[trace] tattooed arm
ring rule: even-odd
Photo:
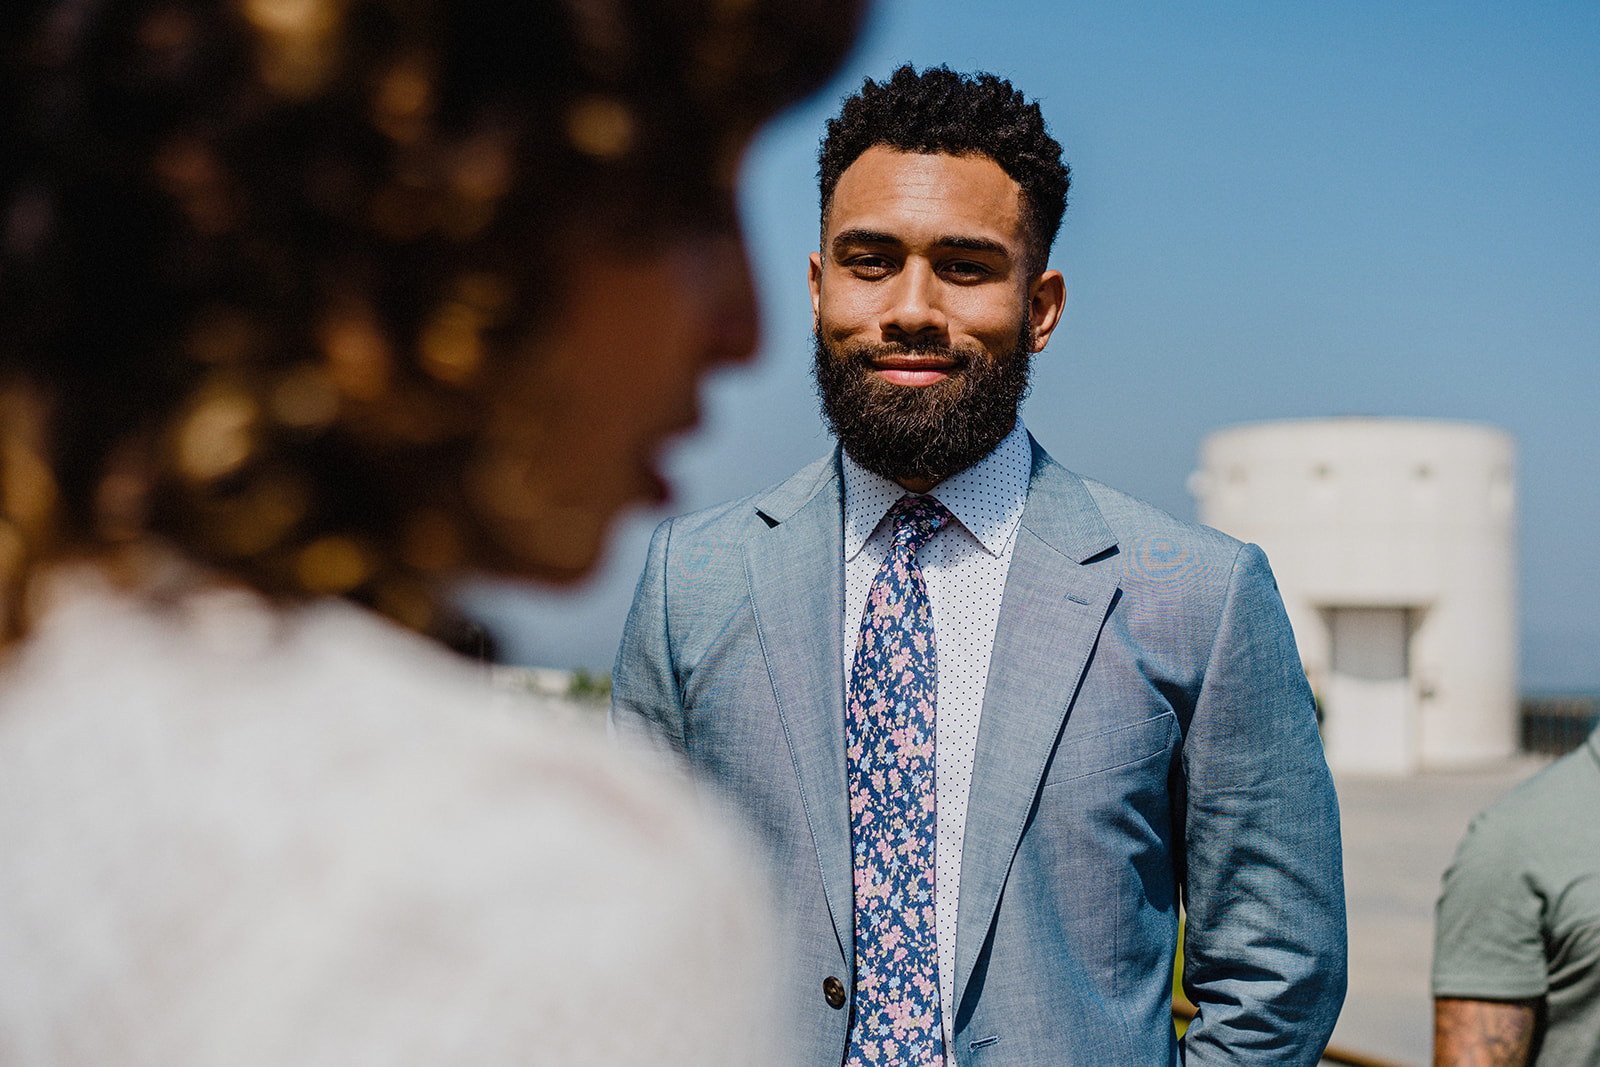
[[[1529,1065],[1536,1020],[1536,1001],[1489,1001],[1438,997],[1435,1001],[1435,1020],[1434,1067],[1525,1067]]]

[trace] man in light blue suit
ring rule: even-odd
[[[1065,304],[1062,276],[1045,265],[1065,204],[1068,173],[1037,109],[1001,79],[905,67],[851,98],[831,123],[821,152],[822,248],[810,258],[819,394],[841,449],[761,494],[663,524],[654,537],[615,667],[611,723],[624,743],[665,753],[748,820],[770,866],[786,958],[780,985],[799,1065],[948,1063],[970,1065],[1315,1064],[1344,998],[1346,940],[1337,805],[1318,738],[1314,707],[1271,573],[1260,550],[1170,516],[1055,464],[1017,419],[1032,355],[1044,348]],[[929,608],[938,690],[926,749],[914,724],[895,734],[937,766],[922,804],[936,810],[936,832],[901,834],[896,853],[929,865],[935,893],[891,894],[893,949],[922,968],[936,994],[927,1010],[883,1003],[884,976],[862,972],[863,895],[880,875],[864,858],[858,731],[865,703],[857,692],[870,641],[856,632],[874,618],[906,494],[928,494],[948,518],[903,567]],[[1179,1044],[1170,1017],[1170,992],[1181,908],[1187,913],[1183,987],[1200,1012]]]

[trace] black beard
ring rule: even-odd
[[[814,377],[823,415],[845,452],[859,465],[890,480],[940,481],[981,461],[1010,433],[1029,387],[1032,350],[1031,326],[1024,317],[1013,351],[999,358],[942,344],[863,343],[835,346],[815,331]],[[884,354],[935,353],[957,361],[945,379],[924,387],[900,386],[884,380],[870,368],[870,359]]]

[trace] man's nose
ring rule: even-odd
[[[913,338],[945,335],[949,323],[939,303],[937,278],[930,265],[911,259],[891,282],[891,299],[880,319],[880,328],[885,340],[909,340]]]

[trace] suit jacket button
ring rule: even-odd
[[[844,985],[837,977],[830,976],[825,978],[822,984],[823,991],[826,1002],[831,1008],[838,1009],[843,1007],[846,1001],[846,991]]]

